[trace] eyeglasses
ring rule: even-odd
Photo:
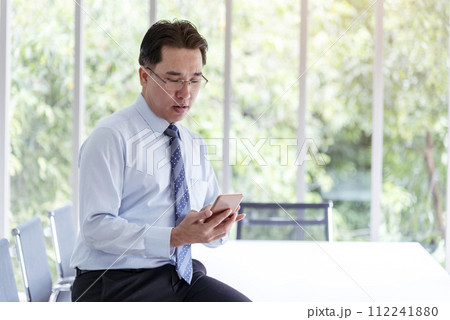
[[[165,89],[169,91],[176,91],[181,90],[184,86],[185,82],[186,83],[194,89],[199,89],[202,85],[203,81],[204,83],[203,87],[204,86],[208,83],[208,79],[202,75],[202,78],[197,80],[176,80],[168,79],[164,80],[149,67],[145,66],[145,68],[149,70],[160,80],[165,84]]]

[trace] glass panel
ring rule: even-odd
[[[243,193],[247,202],[296,202],[296,176],[297,168],[294,164],[296,156],[298,117],[298,100],[300,9],[300,1],[255,1],[235,1],[233,9],[233,66],[232,70],[233,100],[231,140],[232,190]]]
[[[45,212],[70,201],[71,191],[70,181],[71,171],[71,146],[73,89],[74,13],[74,1],[28,1],[18,0],[12,2],[12,17],[11,28],[12,42],[11,73],[12,78],[11,93],[11,156],[10,160],[11,188],[11,209],[10,226],[14,227],[35,215],[40,215],[45,225],[46,221]]]
[[[308,94],[307,137],[312,138],[323,157],[325,166],[311,161],[307,163],[308,181],[308,200],[332,200],[334,204],[333,215],[335,240],[369,240],[371,147],[372,121],[372,85],[374,24],[373,20],[374,12],[373,1],[348,0],[340,1],[309,1],[310,9],[308,43],[308,78],[307,82]]]
[[[149,26],[149,3],[135,0],[127,1],[115,1],[98,0],[94,1],[87,1],[84,6],[85,18],[85,76],[84,80],[86,109],[85,116],[85,132],[87,136],[98,121],[116,111],[131,105],[136,99],[141,91],[138,72],[139,65],[138,61],[140,44]]]
[[[449,19],[449,4],[448,0],[410,2],[406,0],[385,1],[385,48],[384,52],[385,80],[384,152],[382,209],[383,217],[381,240],[418,241],[437,257],[439,261],[443,261],[447,148],[447,118],[449,78],[447,63],[448,59]]]
[[[48,220],[45,215],[46,211],[63,205],[71,200],[71,184],[72,128],[74,37],[74,1],[18,1],[11,1],[12,8],[11,25],[11,78],[11,121],[10,126],[11,148],[10,165],[11,189],[10,225],[12,229],[35,215],[39,215],[44,227],[48,226]],[[13,260],[15,275],[19,291],[23,287],[17,258]],[[53,260],[55,256],[50,241],[47,237],[46,242],[48,258]],[[50,264],[53,280],[56,280],[56,264],[52,260]]]
[[[197,28],[200,34],[205,37],[208,43],[207,62],[203,69],[203,73],[209,81],[207,85],[201,89],[193,108],[191,109],[188,117],[183,120],[183,124],[193,131],[200,134],[209,146],[209,158],[214,168],[220,184],[222,179],[223,133],[224,59],[225,21],[225,1],[191,0],[172,0],[168,1],[159,1],[157,8],[157,19],[173,21],[175,19],[181,20],[185,19],[193,23]]]

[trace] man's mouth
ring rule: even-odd
[[[173,108],[178,112],[183,112],[188,110],[189,108],[189,106],[185,105],[174,105]]]

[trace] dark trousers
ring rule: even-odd
[[[206,270],[202,263],[193,259],[193,277],[190,285],[186,283],[183,279],[180,279],[173,265],[165,265],[157,268],[151,269],[103,270],[84,272],[78,272],[75,280],[73,284],[72,295],[72,301],[89,302],[94,302],[142,301],[166,301],[179,302],[183,301],[198,302],[248,302],[250,301],[246,296],[229,286],[217,280],[206,275]]]

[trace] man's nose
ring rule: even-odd
[[[190,98],[191,87],[189,83],[190,82],[184,82],[182,87],[177,92],[177,97],[181,98],[186,99]]]

